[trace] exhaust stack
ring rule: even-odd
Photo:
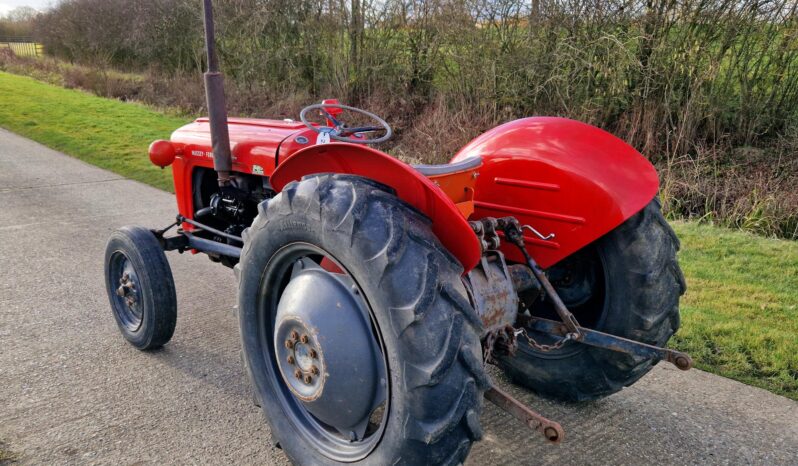
[[[209,116],[214,165],[220,187],[228,186],[230,182],[230,174],[232,170],[232,160],[229,136],[223,78],[219,68],[218,58],[216,53],[215,34],[212,0],[204,0],[203,8],[204,12],[205,37],[208,69],[204,75],[206,92],[206,97]]]

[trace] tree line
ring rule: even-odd
[[[227,81],[232,113],[292,116],[302,105],[327,96],[375,110],[397,126],[398,136],[391,151],[431,162],[442,162],[470,138],[500,122],[528,115],[557,115],[579,119],[612,131],[652,159],[661,168],[664,194],[672,213],[735,219],[733,225],[761,214],[763,203],[777,205],[779,226],[762,230],[798,238],[798,199],[791,186],[798,178],[794,148],[798,147],[798,1],[786,0],[216,0],[219,51]],[[192,102],[202,103],[200,74],[204,60],[200,0],[64,0],[34,19],[32,30],[47,52],[60,59],[97,68],[140,72],[152,79],[156,104],[173,102],[169,95],[189,96]],[[743,152],[737,148],[758,148],[767,152]]]
[[[481,114],[480,121],[532,114],[558,114],[580,118],[612,130],[650,154],[689,149],[691,143],[729,138],[740,144],[751,144],[784,130],[794,122],[798,105],[798,32],[795,0],[235,0],[216,1],[220,53],[228,78],[240,86],[280,94],[300,92],[313,97],[335,95],[355,103],[377,93],[387,101],[402,101],[416,111],[439,97],[449,105]],[[36,19],[35,32],[50,53],[67,60],[139,70],[147,68],[169,74],[198,72],[203,66],[200,0],[65,0]]]

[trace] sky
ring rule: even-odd
[[[43,10],[55,2],[55,0],[0,0],[0,16],[3,16],[15,8],[21,6],[30,6],[39,10]]]

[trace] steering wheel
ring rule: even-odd
[[[378,144],[389,140],[393,135],[391,127],[382,119],[376,115],[367,111],[353,107],[339,104],[316,104],[304,107],[300,113],[300,118],[303,124],[312,130],[320,134],[327,134],[332,139],[343,142],[362,144]],[[332,108],[344,110],[363,115],[377,122],[380,125],[372,126],[348,127],[345,123],[336,119],[336,117],[326,110]],[[325,117],[334,127],[313,125],[308,119],[308,113],[317,109],[321,116]],[[383,131],[385,134],[376,138],[366,138],[364,134],[374,133],[378,133]]]

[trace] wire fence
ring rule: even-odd
[[[34,57],[38,57],[44,55],[44,49],[42,44],[35,42],[31,37],[16,37],[0,36],[0,50],[8,49],[17,56]]]

